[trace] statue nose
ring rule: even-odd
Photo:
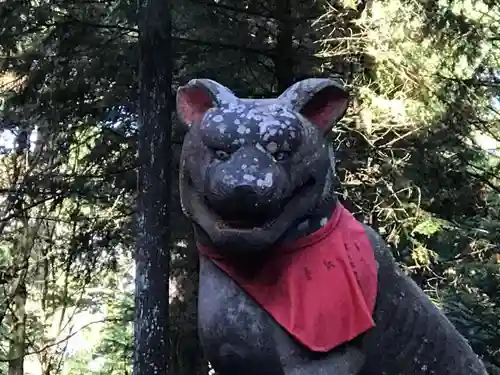
[[[210,181],[208,199],[211,205],[220,216],[227,220],[234,220],[241,221],[242,219],[250,221],[259,220],[273,216],[279,210],[284,193],[284,189],[286,180],[281,176],[277,176],[270,171],[265,173],[253,174],[253,175],[241,173],[237,170],[238,173],[235,172],[227,178],[215,178]]]
[[[234,188],[234,195],[236,199],[240,199],[247,202],[249,201],[253,201],[257,202],[258,198],[258,194],[255,190],[255,188],[249,185],[239,185]]]

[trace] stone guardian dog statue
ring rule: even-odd
[[[466,341],[439,309],[435,307],[419,287],[398,268],[388,247],[374,230],[356,220],[336,199],[333,189],[334,170],[332,146],[324,137],[344,115],[348,104],[348,94],[340,83],[329,79],[308,79],[294,84],[277,98],[256,100],[236,97],[229,89],[212,80],[195,78],[177,91],[177,111],[180,121],[188,127],[181,155],[180,187],[183,212],[193,222],[200,260],[199,306],[199,333],[203,349],[216,372],[221,375],[369,375],[485,375],[485,368]]]

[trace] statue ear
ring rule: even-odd
[[[189,127],[194,124],[198,124],[203,118],[206,112],[211,108],[216,107],[222,103],[236,100],[234,94],[226,87],[214,81],[207,79],[193,79],[185,85],[180,87],[177,91],[176,100],[176,109],[179,120],[186,126]]]
[[[325,134],[330,131],[335,124],[343,117],[347,109],[349,101],[349,95],[341,83],[331,79],[314,78],[302,80],[296,83],[291,86],[281,94],[279,98],[289,103],[292,109],[300,113],[320,129]]]

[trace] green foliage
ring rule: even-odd
[[[133,318],[133,295],[129,292],[122,295],[120,299],[109,303],[107,307],[107,321],[102,327],[98,333],[98,340],[94,338],[92,347],[86,351],[70,357],[66,360],[63,374],[71,375],[78,374],[109,375],[116,375],[128,373],[131,371],[133,348],[132,344],[133,334],[132,322]]]
[[[423,235],[427,237],[428,238],[440,231],[443,227],[442,222],[431,218],[421,222],[414,227],[411,233],[415,233]]]

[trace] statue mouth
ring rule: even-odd
[[[271,227],[283,212],[288,205],[293,204],[294,201],[301,196],[305,196],[315,184],[315,180],[311,178],[301,185],[295,188],[290,195],[286,197],[280,202],[278,210],[273,213],[275,214],[261,214],[263,215],[248,214],[244,212],[237,212],[238,217],[244,220],[226,219],[221,215],[219,215],[220,219],[224,221],[229,228],[236,229],[250,229]],[[210,210],[214,211],[209,204],[207,206]]]
[[[298,203],[308,196],[316,184],[315,178],[311,177],[303,184],[295,188],[290,195],[289,195],[280,202],[279,209],[275,210],[274,214],[264,214],[248,213],[241,210],[239,212],[235,206],[234,214],[230,215],[223,215],[217,212],[211,205],[209,201],[206,197],[201,198],[195,190],[194,186],[190,177],[187,176],[187,182],[185,186],[189,192],[190,198],[197,201],[196,207],[202,208],[202,214],[209,217],[205,218],[214,222],[220,230],[227,230],[241,232],[253,231],[259,229],[263,230],[270,229],[278,221],[287,221],[287,227],[295,221],[294,208]]]

